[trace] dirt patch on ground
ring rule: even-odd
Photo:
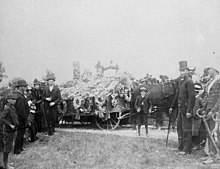
[[[88,127],[84,128],[81,126],[75,126],[72,128],[56,128],[56,134],[52,136],[48,136],[43,133],[38,134],[39,138],[40,139],[33,143],[26,143],[25,145],[26,151],[19,155],[10,154],[10,162],[14,163],[16,169],[93,169],[143,169],[147,168],[154,169],[203,169],[218,168],[219,164],[209,165],[203,165],[199,159],[202,155],[202,151],[192,152],[194,153],[187,156],[178,155],[178,153],[171,150],[177,146],[177,134],[173,132],[170,133],[170,141],[167,149],[165,145],[167,130],[156,130],[151,127],[149,128],[150,137],[146,137],[144,134],[145,128],[141,128],[142,137],[137,136],[137,132],[133,132],[130,127],[123,127],[113,131],[103,131]]]
[[[116,135],[128,137],[146,137],[145,133],[145,129],[143,125],[141,128],[141,136],[138,136],[137,130],[132,130],[130,126],[124,126],[126,127],[121,127],[112,131],[105,130],[101,130],[87,127],[87,128],[80,127],[66,128],[59,128],[55,129],[58,131],[67,132],[79,132],[90,133],[108,135]],[[149,126],[149,138],[155,139],[159,139],[164,140],[164,146],[166,141],[167,135],[167,129],[165,128],[161,128],[161,130],[156,129],[154,126]],[[171,131],[169,135],[169,141],[173,142],[177,142],[177,132],[175,132]]]

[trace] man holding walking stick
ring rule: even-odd
[[[209,67],[205,69],[204,70],[203,78],[207,80],[207,85],[205,88],[205,92],[206,104],[204,108],[203,107],[206,117],[207,126],[210,131],[210,134],[207,130],[207,136],[205,148],[205,152],[208,156],[203,163],[208,164],[215,162],[219,156],[218,151],[216,148],[216,145],[219,150],[220,146],[220,142],[219,119],[219,115],[220,95],[220,76],[218,70],[217,70],[213,68]],[[214,138],[215,144],[213,141]]]
[[[179,82],[178,101],[178,118],[177,125],[178,141],[179,147],[178,145],[179,154],[184,155],[190,154],[191,153],[192,145],[192,111],[194,106],[195,100],[195,95],[194,84],[190,76],[189,75],[190,70],[187,66],[187,61],[180,61],[179,64],[179,69],[180,73]]]

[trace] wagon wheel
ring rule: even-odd
[[[80,122],[83,126],[84,125],[88,124],[88,118],[90,117],[86,116],[81,116],[80,118]]]
[[[99,118],[98,115],[95,119],[96,124],[99,129],[104,130],[113,130],[117,128],[120,123],[120,119],[119,118],[121,114],[120,112],[111,112],[113,113],[109,113],[109,118]]]
[[[61,124],[63,124],[63,116],[64,118],[63,114],[59,114],[61,115],[58,115],[58,122],[59,126]]]

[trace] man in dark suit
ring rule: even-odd
[[[42,120],[41,120],[43,115],[42,114],[43,112],[41,110],[40,105],[42,102],[42,95],[43,91],[40,87],[40,83],[36,78],[33,83],[34,84],[34,88],[32,88],[31,94],[33,99],[32,101],[35,106],[36,106],[35,119],[37,130],[37,132],[42,132]]]
[[[187,66],[187,61],[180,61],[179,64],[180,77],[179,78],[179,84],[178,103],[178,111],[179,111],[178,115],[177,128],[178,138],[178,142],[179,144],[178,149],[180,152],[179,154],[185,155],[191,153],[192,145],[192,117],[193,109],[195,102],[195,93],[194,84],[189,74],[190,69]]]
[[[15,107],[18,117],[19,124],[16,139],[15,137],[14,154],[19,154],[24,150],[23,147],[24,139],[25,129],[28,125],[28,117],[30,112],[28,103],[26,98],[24,94],[27,89],[27,83],[25,80],[21,79],[22,80],[18,80],[16,85],[17,89],[14,93],[15,95],[16,93],[17,98],[16,102]]]
[[[46,78],[48,84],[45,88],[43,92],[43,98],[45,102],[45,108],[47,120],[48,128],[48,135],[53,135],[55,131],[55,126],[57,122],[58,107],[57,106],[60,101],[61,101],[61,94],[59,89],[58,86],[56,86],[54,82],[55,82],[55,76],[53,75],[51,75]]]

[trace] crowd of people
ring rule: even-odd
[[[184,155],[191,154],[193,149],[203,143],[207,157],[204,159],[204,163],[213,163],[219,159],[220,137],[220,76],[218,70],[210,67],[206,68],[200,82],[194,83],[192,79],[192,70],[188,68],[187,61],[180,61],[179,66],[180,76],[174,80],[177,85],[174,98],[172,100],[172,105],[169,110],[171,116],[174,112],[174,104],[176,101],[178,107],[177,120],[178,148],[174,151],[179,151],[179,155]],[[9,166],[8,159],[9,153],[13,150],[13,154],[19,154],[23,151],[24,137],[26,129],[29,128],[31,133],[31,141],[33,142],[38,139],[37,134],[39,132],[47,132],[48,136],[55,134],[55,127],[57,123],[58,105],[62,100],[59,87],[55,83],[55,75],[51,75],[46,78],[47,84],[43,85],[36,78],[33,82],[33,86],[31,89],[25,80],[20,79],[12,85],[3,99],[1,99],[0,132],[1,137],[0,142],[1,148],[3,151],[3,168],[14,168]],[[137,114],[130,119],[130,121],[133,126],[133,130],[135,130],[137,125],[138,134],[140,137],[141,125],[145,125],[146,132],[146,136],[149,137],[148,128],[148,115],[152,108],[152,104],[147,94],[149,89],[144,84],[148,83],[153,84],[158,84],[161,82],[149,76],[148,77],[138,82],[134,82],[132,88],[126,87],[119,87],[116,93],[112,89],[109,93],[105,106],[110,111],[115,108],[115,104],[118,104],[122,107],[130,111],[131,114]],[[161,80],[162,85],[169,82],[168,76],[161,76],[162,82]],[[201,134],[205,135],[202,143],[201,141]],[[135,93],[135,88],[139,88],[138,92]],[[117,97],[117,103],[115,102]]]
[[[206,135],[205,144],[205,152],[207,157],[203,158],[205,164],[212,163],[219,160],[220,136],[219,124],[220,90],[220,80],[219,71],[213,68],[209,67],[204,69],[204,72],[200,81],[200,86],[195,84],[192,79],[189,75],[189,70],[191,70],[187,67],[187,63],[188,62],[184,61],[180,63],[180,69],[179,67],[180,74],[178,86],[178,119],[177,123],[178,143],[178,148],[179,154],[186,155],[192,153],[193,144],[195,141],[193,136],[196,136],[194,129],[201,130],[202,126],[205,126]],[[199,123],[196,118],[203,116],[203,122],[199,118]],[[196,93],[196,88],[199,88],[203,89]],[[204,134],[204,128],[202,134]],[[199,136],[198,132],[197,136]]]
[[[30,141],[33,142],[38,139],[37,134],[39,132],[46,132],[50,136],[55,133],[55,126],[57,123],[58,104],[61,100],[61,96],[59,88],[55,83],[55,76],[52,75],[47,77],[47,85],[42,85],[36,78],[33,83],[34,88],[30,88],[27,83],[24,79],[20,79],[15,82],[7,92],[6,96],[1,99],[0,129],[1,137],[0,141],[1,141],[0,147],[3,152],[3,169],[14,168],[14,167],[9,165],[8,159],[9,153],[13,151],[14,154],[19,154],[23,151],[25,151],[24,146],[24,139],[25,133],[29,128],[30,137]]]
[[[182,155],[186,155],[191,154],[193,150],[204,148],[204,152],[206,156],[202,159],[204,164],[209,164],[218,161],[220,158],[219,150],[220,148],[220,78],[219,71],[214,68],[210,67],[204,69],[203,75],[201,77],[200,81],[196,82],[192,81],[192,75],[193,69],[188,68],[187,61],[179,61],[179,68],[180,76],[176,79],[172,80],[177,84],[177,89],[172,103],[177,103],[177,124],[178,144],[178,148],[173,150],[178,152],[178,154]],[[150,89],[146,87],[145,82],[143,84],[140,80],[136,86],[140,85],[139,92],[137,93],[133,92],[131,98],[130,102],[131,108],[130,110],[131,114],[136,114],[135,118],[130,118],[135,130],[136,124],[138,127],[138,135],[140,135],[140,126],[145,124],[146,132],[146,136],[149,137],[148,128],[148,116],[151,109],[152,104],[150,99],[148,95]],[[170,106],[169,112],[170,116],[174,113],[173,106]],[[153,84],[157,84],[160,82],[153,80],[147,82]],[[149,86],[152,88],[152,85]]]

